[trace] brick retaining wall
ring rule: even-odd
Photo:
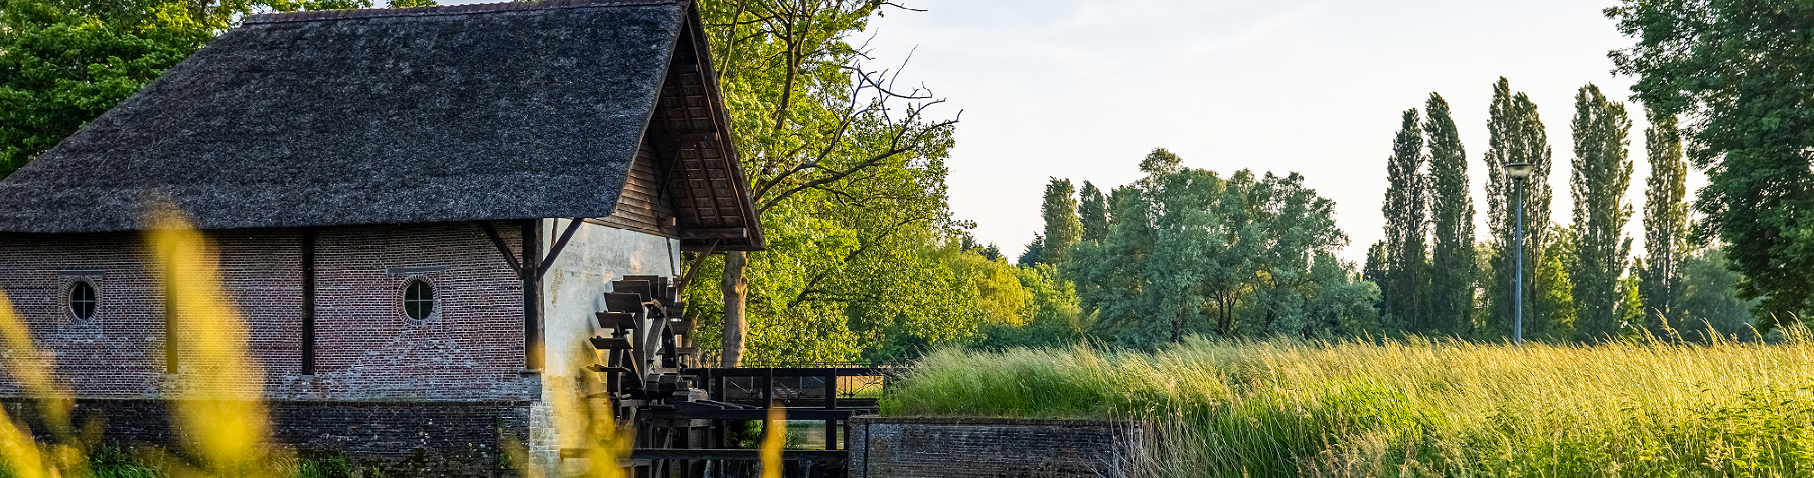
[[[857,478],[918,477],[1145,477],[1150,454],[1155,448],[1150,429],[1136,423],[1103,421],[856,417],[850,421],[850,477]]]
[[[508,442],[522,443],[529,430],[534,402],[368,402],[276,401],[267,403],[275,441],[305,454],[344,455],[355,467],[382,472],[382,476],[487,477],[516,475],[507,469],[501,445]],[[101,442],[124,448],[156,447],[168,450],[180,449],[181,438],[173,429],[168,400],[137,400],[83,399],[76,401],[71,421],[79,427],[92,422],[101,424]],[[7,415],[32,423],[32,430],[44,432],[35,403],[9,398],[3,402]]]

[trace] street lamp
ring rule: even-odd
[[[1507,175],[1514,180],[1517,199],[1515,204],[1516,214],[1515,250],[1514,297],[1514,321],[1513,340],[1516,345],[1522,345],[1523,285],[1523,238],[1524,234],[1522,202],[1524,198],[1523,185],[1535,169],[1533,164],[1522,162],[1504,164],[1504,169]]]

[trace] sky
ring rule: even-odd
[[[1440,93],[1451,105],[1467,153],[1478,223],[1484,233],[1483,155],[1487,149],[1487,112],[1494,82],[1502,76],[1537,103],[1553,149],[1554,220],[1569,221],[1568,164],[1573,157],[1569,126],[1576,90],[1591,82],[1612,98],[1627,102],[1633,78],[1614,75],[1606,52],[1631,44],[1601,12],[1612,1],[1552,0],[1271,1],[1177,0],[902,0],[905,6],[925,11],[890,11],[852,42],[869,44],[878,68],[905,65],[901,80],[922,84],[947,101],[945,115],[962,113],[949,163],[950,202],[956,217],[977,222],[973,235],[1015,257],[1042,227],[1039,210],[1044,185],[1053,177],[1092,182],[1105,190],[1137,180],[1139,159],[1158,146],[1180,154],[1186,166],[1228,173],[1240,169],[1303,173],[1309,186],[1336,202],[1336,222],[1352,239],[1343,257],[1360,263],[1368,245],[1383,237],[1380,208],[1386,187],[1386,161],[1404,109],[1421,108],[1431,91]],[[1640,249],[1645,165],[1642,107],[1631,103],[1633,179],[1627,198],[1637,212],[1625,229]],[[1690,191],[1705,183],[1697,171],[1690,176]]]

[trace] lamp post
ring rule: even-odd
[[[1515,259],[1514,288],[1514,318],[1513,341],[1515,345],[1522,345],[1523,290],[1523,239],[1524,235],[1522,202],[1524,198],[1523,187],[1525,182],[1532,173],[1534,168],[1533,164],[1522,162],[1504,164],[1505,173],[1515,182],[1515,193],[1517,197],[1515,205],[1516,213],[1516,230],[1514,238]]]

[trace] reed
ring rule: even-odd
[[[947,350],[935,352],[906,372],[883,399],[883,414],[899,416],[966,416],[1143,420],[1156,425],[1165,437],[1158,458],[1168,476],[1250,477],[1446,477],[1811,476],[1814,467],[1814,346],[1799,332],[1780,346],[1722,341],[1698,345],[1651,340],[1594,346],[1533,344],[1523,346],[1426,339],[1316,343],[1285,341],[1214,342],[1198,339],[1152,353],[1106,351],[1090,347],[994,352]]]

